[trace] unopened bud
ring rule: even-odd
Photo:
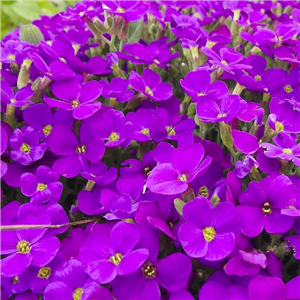
[[[181,216],[183,215],[182,210],[185,203],[185,202],[180,199],[181,198],[176,198],[174,201],[174,205],[176,210],[179,214]]]
[[[26,25],[22,25],[20,29],[20,40],[23,41],[30,43],[34,45],[38,45],[40,41],[44,41],[44,37],[42,33],[38,27],[32,24],[28,24]]]
[[[231,131],[231,129],[229,125],[224,123],[225,122],[220,122],[220,134],[223,144],[231,151],[229,152],[233,152],[233,141]]]
[[[102,33],[108,33],[109,31],[98,17],[95,17],[92,19],[93,23],[93,24],[96,30]]]
[[[22,64],[18,77],[17,84],[18,89],[20,89],[26,86],[27,86],[28,82],[29,82],[30,68],[32,61],[28,59],[25,59]]]
[[[158,29],[156,25],[155,24],[151,24],[148,28],[148,30],[149,34],[154,35],[156,35],[158,33]]]
[[[112,28],[114,24],[114,20],[112,16],[111,15],[107,15],[105,24],[106,26],[107,27],[111,29]]]

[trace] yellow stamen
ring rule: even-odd
[[[291,149],[289,148],[284,148],[283,151],[284,154],[288,154],[292,155],[293,153]]]
[[[203,230],[203,235],[205,240],[209,242],[210,242],[214,239],[216,232],[213,227],[205,227]]]
[[[113,264],[117,265],[121,262],[122,258],[122,254],[120,253],[116,253],[115,255],[110,257],[109,259]]]
[[[47,267],[42,267],[39,271],[37,277],[47,279],[50,277],[51,273],[51,268]]]
[[[118,141],[120,137],[118,133],[114,132],[112,132],[109,137],[109,141]]]
[[[183,174],[180,176],[178,176],[178,180],[183,181],[183,182],[187,181],[188,177],[188,175],[187,174]]]
[[[146,277],[148,279],[152,279],[156,277],[156,267],[150,262],[145,263],[142,267],[142,272],[145,278]]]
[[[291,93],[293,90],[291,86],[292,85],[285,85],[284,89],[286,93]]]
[[[262,208],[263,213],[266,214],[271,214],[272,212],[271,206],[269,202],[265,202]]]
[[[18,242],[17,246],[17,250],[19,253],[23,253],[23,254],[31,252],[30,251],[30,249],[29,242],[25,240],[21,240],[23,241]]]
[[[151,131],[147,128],[145,128],[141,130],[141,134],[142,133],[147,136],[149,136],[150,132]]]
[[[43,133],[47,136],[49,136],[52,130],[52,126],[50,125],[46,125],[45,127],[44,125],[42,132],[43,130]]]
[[[46,189],[47,187],[47,185],[42,183],[38,183],[37,187],[37,191],[42,191]]]
[[[72,108],[77,108],[79,105],[81,103],[77,100],[72,100],[71,103]]]
[[[73,300],[80,300],[82,298],[83,290],[82,288],[76,288],[73,295]]]
[[[23,143],[20,149],[21,151],[27,154],[29,153],[31,149],[29,145],[27,143]]]

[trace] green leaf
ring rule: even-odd
[[[35,20],[36,19],[40,19],[41,9],[35,2],[17,2],[12,5],[12,7],[13,11],[19,16],[29,21]]]
[[[140,39],[142,34],[144,20],[142,19],[136,22],[132,22],[129,24],[128,35],[128,39],[127,44],[135,43],[139,42]]]

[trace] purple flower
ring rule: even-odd
[[[2,110],[3,111],[7,110],[6,109],[6,105],[8,104],[17,107],[21,107],[29,104],[33,104],[34,103],[29,100],[33,95],[34,93],[30,86],[27,86],[22,88],[15,93],[13,91],[12,87],[5,81],[1,81],[1,106],[4,106]]]
[[[146,185],[152,192],[167,195],[172,195],[179,194],[184,192],[188,189],[189,183],[198,177],[198,176],[206,171],[211,161],[211,157],[206,157],[203,161],[204,153],[203,147],[199,144],[195,144],[189,147],[179,148],[173,152],[171,157],[171,161],[167,163],[162,163],[155,167],[151,172],[147,180]]]
[[[289,299],[297,299],[298,296],[299,298],[299,290],[300,280],[300,276],[296,276],[296,277],[288,281],[285,286],[286,286],[287,291],[286,298]]]
[[[268,143],[261,143],[260,146],[266,149],[264,153],[267,157],[276,158],[280,158],[286,160],[291,160],[295,165],[300,166],[300,144],[296,144],[297,138],[298,137],[294,134],[289,135],[284,133],[279,133],[278,135],[273,138],[273,142],[277,145],[275,145]]]
[[[180,228],[178,235],[183,248],[190,257],[199,258],[203,258],[210,261],[216,261],[221,260],[228,256],[233,250],[235,247],[235,236],[234,232],[237,231],[238,219],[238,215],[233,204],[220,202],[214,209],[208,200],[202,196],[198,196],[193,200],[185,204],[183,208],[183,215],[185,222]]]
[[[245,70],[253,68],[250,65],[246,64],[238,63],[241,62],[244,58],[244,57],[241,53],[233,51],[229,48],[225,47],[219,49],[219,53],[218,53],[211,49],[206,47],[202,47],[201,50],[209,57],[213,59],[209,60],[209,62],[213,65],[219,66],[221,68],[225,71],[231,74],[234,74],[234,70],[238,70],[241,69]]]
[[[74,120],[71,112],[62,109],[58,109],[53,115],[51,108],[47,105],[43,103],[38,103],[34,105],[26,108],[23,113],[23,117],[25,122],[30,126],[35,129],[39,131],[42,138],[47,139],[51,133],[53,126],[58,124],[62,124],[70,128],[73,126]]]
[[[161,295],[160,286],[170,292],[179,290],[184,288],[188,282],[192,267],[189,257],[181,253],[174,253],[162,259],[157,259],[159,251],[159,239],[157,233],[148,225],[141,228],[142,233],[140,241],[138,245],[149,250],[149,255],[145,262],[134,273],[124,276],[120,276],[111,282],[115,297],[121,299],[130,299],[139,298],[149,300],[157,300],[161,299]]]
[[[172,90],[172,86],[168,83],[162,82],[160,75],[155,72],[147,68],[143,70],[142,77],[134,71],[131,72],[129,79],[130,85],[136,90],[142,93],[149,98],[157,102],[161,101],[166,100],[171,97],[173,93]]]
[[[44,299],[46,300],[59,299],[63,296],[65,300],[71,300],[90,299],[89,296],[90,296],[99,289],[99,285],[95,281],[91,280],[85,272],[83,266],[81,262],[75,259],[71,259],[60,267],[55,274],[55,281],[51,282],[46,288],[44,294]]]
[[[15,62],[20,63],[22,59],[22,51],[26,43],[18,41],[12,40],[8,40],[7,42],[3,43],[1,43],[1,62],[6,63],[11,63]]]
[[[259,235],[264,228],[268,233],[277,234],[281,234],[287,232],[292,226],[294,221],[293,217],[288,216],[281,214],[281,209],[286,208],[294,204],[296,199],[296,188],[288,177],[284,175],[280,175],[274,178],[270,177],[266,177],[260,182],[255,182],[257,181],[250,182],[247,189],[241,193],[239,200],[240,206],[236,207],[243,220],[242,231],[246,236],[255,237]]]
[[[13,134],[10,139],[10,145],[13,150],[10,153],[12,159],[24,165],[28,165],[35,161],[36,161],[43,157],[45,150],[46,152],[47,146],[45,142],[39,143],[39,135],[37,131],[30,127],[23,126],[21,130],[17,128],[14,130]]]
[[[238,178],[243,178],[249,174],[254,167],[258,166],[258,162],[254,159],[252,155],[247,155],[244,159],[243,161],[237,161],[235,166],[235,170]]]
[[[1,260],[1,274],[8,277],[20,275],[28,266],[32,265],[41,267],[47,264],[55,257],[60,245],[58,238],[53,236],[43,237],[47,229],[22,229],[24,230],[5,231],[1,233],[1,255],[8,255]],[[28,212],[20,215],[17,220],[16,224],[24,225],[29,224],[51,224],[51,218],[45,214],[36,215]]]
[[[91,233],[86,240],[79,253],[80,260],[84,263],[86,272],[95,280],[100,283],[105,284],[111,282],[118,275],[124,275],[132,273],[142,265],[148,256],[149,253],[147,249],[141,248],[134,250],[135,247],[140,239],[140,229],[137,225],[123,222],[118,222],[112,229],[109,237],[99,232]]]
[[[99,84],[103,87],[102,96],[109,99],[112,99],[120,103],[129,101],[134,96],[134,92],[131,90],[127,90],[129,83],[127,80],[120,78],[113,78],[109,84],[106,80],[101,80],[100,79]]]
[[[57,203],[60,199],[61,194],[63,189],[63,185],[59,181],[59,174],[54,171],[50,168],[46,166],[40,166],[36,172],[36,176],[30,173],[26,173],[21,176],[21,190],[24,195],[28,197],[31,197],[30,200],[31,203],[37,205],[47,202],[51,204]]]
[[[259,149],[258,138],[247,132],[239,131],[234,129],[233,131],[232,129],[232,137],[234,145],[238,150],[245,154],[250,154],[254,153]]]
[[[54,127],[48,139],[49,148],[54,153],[58,155],[62,155],[63,157],[57,159],[51,167],[60,174],[68,178],[76,176],[79,174],[83,167],[87,167],[88,161],[96,163],[98,162],[105,152],[105,147],[102,140],[91,137],[90,131],[87,127],[88,123],[83,123],[80,128],[79,141],[72,129],[60,124]]]
[[[241,98],[236,95],[229,95],[224,97],[220,101],[210,100],[202,101],[198,101],[196,108],[197,114],[201,122],[208,123],[223,122],[228,123],[232,121],[236,117],[239,112],[241,104]]]
[[[180,82],[181,85],[186,94],[187,94],[191,97],[193,101],[200,100],[204,101],[205,100],[218,100],[222,98],[228,94],[228,89],[225,83],[221,81],[216,81],[210,84],[211,78],[209,72],[205,70],[198,70],[196,71],[192,71],[187,74],[184,79],[181,79]]]
[[[71,80],[55,82],[52,86],[52,91],[55,96],[62,100],[58,100],[53,98],[44,97],[44,101],[51,107],[55,107],[73,111],[72,114],[75,119],[83,120],[87,118],[92,115],[101,108],[101,101],[92,102],[96,99],[101,95],[102,89],[98,82],[94,81],[90,81],[82,84],[80,84],[78,80],[74,79]]]
[[[1,134],[0,139],[1,137],[0,153],[1,157],[5,151],[6,151],[8,143],[8,137],[6,131],[2,125],[1,123]],[[0,176],[2,177],[7,171],[7,166],[5,162],[1,160],[1,169]]]

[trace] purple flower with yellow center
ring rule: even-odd
[[[1,81],[1,106],[3,106],[4,107],[0,109],[4,112],[6,111],[6,105],[8,104],[17,107],[21,107],[29,104],[33,104],[33,102],[29,100],[33,95],[34,93],[30,86],[27,86],[20,89],[15,93],[13,91],[12,87],[5,81]]]
[[[123,113],[114,109],[102,109],[95,117],[95,122],[91,123],[91,127],[94,135],[99,139],[105,141],[105,147],[117,147],[119,146],[126,147],[129,145],[132,138],[132,124],[125,121],[125,117]]]
[[[216,261],[221,260],[228,256],[235,248],[235,232],[237,231],[239,219],[236,209],[232,203],[220,202],[214,209],[210,202],[204,196],[198,196],[193,200],[185,204],[183,208],[183,216],[185,223],[181,225],[178,234],[179,239],[184,250],[190,257],[199,258],[203,258],[210,261]]]
[[[51,204],[57,203],[60,199],[61,194],[63,189],[63,186],[61,182],[59,182],[59,174],[50,168],[46,166],[40,166],[36,171],[36,176],[30,173],[26,173],[21,176],[21,190],[24,196],[30,197],[30,203],[37,205],[47,202]]]
[[[129,85],[129,84],[128,80],[120,78],[113,78],[110,83],[105,80],[101,80],[100,79],[99,84],[103,87],[102,96],[111,100],[112,101],[120,102],[120,103],[129,101],[134,96],[134,92],[131,90],[127,90]]]
[[[299,123],[300,115],[300,111],[296,109],[293,104],[286,100],[282,100],[275,97],[270,100],[269,106],[270,110],[270,114],[268,117],[268,124],[273,130],[277,132],[296,133],[300,132],[300,121]]]
[[[13,150],[10,153],[12,159],[18,162],[23,165],[28,165],[35,161],[36,161],[43,157],[44,153],[47,148],[47,144],[43,142],[39,144],[39,135],[37,131],[30,127],[23,126],[21,130],[17,128],[14,130],[13,134],[10,139],[10,145]]]
[[[190,258],[186,255],[182,253],[174,253],[161,259],[157,259],[159,252],[159,238],[157,232],[148,225],[141,227],[142,236],[138,246],[146,249],[149,251],[149,255],[145,262],[132,274],[117,277],[111,284],[114,294],[117,299],[135,299],[158,300],[162,298],[160,287],[161,287],[170,292],[176,291],[182,289],[187,285],[192,268]]]
[[[23,112],[23,117],[25,122],[31,127],[39,131],[40,133],[40,137],[47,141],[48,136],[50,135],[53,127],[58,124],[62,124],[70,128],[73,126],[74,120],[71,112],[61,109],[55,110],[57,111],[53,113],[50,107],[43,103],[38,103],[34,105],[26,108]]]
[[[162,81],[160,75],[150,69],[147,68],[143,70],[142,77],[136,71],[132,71],[129,78],[130,85],[136,90],[142,93],[149,98],[157,102],[161,101],[166,100],[171,97],[173,93],[172,86],[168,83]]]
[[[236,95],[227,95],[218,101],[210,100],[202,101],[198,101],[196,108],[197,114],[201,122],[208,123],[224,122],[227,123],[231,122],[237,115],[239,113],[241,104],[241,98]]]
[[[299,75],[299,66],[291,69],[288,75],[285,70],[281,69],[270,69],[265,72],[265,76],[267,81],[267,85],[268,91],[272,97],[277,97],[280,99],[290,98],[294,97],[298,100],[300,100],[300,83],[298,79]]]
[[[275,234],[282,234],[288,231],[292,226],[294,222],[294,218],[289,216],[283,215],[280,210],[295,205],[297,191],[291,180],[286,175],[280,175],[274,178],[270,177],[266,177],[260,182],[253,181],[249,184],[247,189],[240,194],[239,201],[240,205],[237,209],[243,220],[242,231],[247,237],[257,237],[262,231],[264,228],[268,233]]]
[[[51,107],[61,108],[67,110],[72,110],[72,114],[75,119],[83,120],[89,117],[101,108],[101,102],[97,101],[93,101],[101,95],[102,88],[97,81],[90,81],[80,84],[78,80],[73,79],[71,80],[61,81],[55,82],[52,86],[52,91],[55,96],[61,100],[50,98],[45,96],[44,101]]]
[[[245,59],[244,58],[244,57],[241,53],[233,51],[232,49],[225,47],[219,49],[218,53],[215,51],[211,49],[206,47],[202,47],[201,49],[207,56],[211,58],[209,61],[212,65],[215,65],[219,67],[225,71],[231,74],[234,74],[234,70],[239,70],[241,69],[245,70],[253,68],[248,64],[238,63]]]
[[[47,230],[48,229],[21,229],[23,230],[5,231],[1,232],[1,255],[8,255],[1,260],[1,274],[8,277],[17,276],[21,274],[25,269],[31,265],[41,267],[50,262],[55,256],[59,249],[60,243],[58,238],[53,236],[43,237]],[[51,224],[51,218],[46,214],[41,213],[37,215],[32,212],[27,212],[19,215],[16,224],[22,225],[31,224],[36,224],[47,225]]]
[[[9,40],[4,43],[1,43],[1,62],[4,63],[20,63],[22,59],[22,51],[24,47],[24,43],[26,46],[26,43],[14,40]]]
[[[204,155],[204,148],[199,144],[195,144],[189,147],[184,147],[177,149],[172,153],[171,162],[167,163],[161,163],[152,170],[146,182],[147,186],[152,192],[167,195],[176,195],[185,192],[188,188],[190,183],[200,175],[206,171],[211,162],[211,157],[206,157],[203,161]]]
[[[300,143],[296,144],[297,140],[297,136],[298,135],[294,134],[289,135],[281,132],[276,136],[273,139],[273,143],[274,141],[275,145],[268,143],[261,143],[260,146],[266,149],[264,153],[267,157],[274,158],[280,158],[284,160],[290,161],[291,160],[295,165],[300,166]]]
[[[60,124],[53,128],[48,140],[49,149],[55,154],[64,156],[57,159],[51,167],[60,174],[68,178],[76,176],[79,174],[83,167],[87,167],[88,161],[96,163],[98,162],[105,152],[105,146],[102,140],[93,137],[88,127],[88,123],[83,123],[80,128],[79,141],[72,129]]]
[[[96,281],[103,284],[109,283],[119,275],[124,275],[129,274],[137,270],[144,263],[147,258],[149,253],[147,249],[141,248],[134,250],[140,239],[141,234],[140,229],[137,225],[123,222],[119,222],[111,230],[109,237],[101,232],[93,232],[88,236],[80,250],[79,257],[85,266],[86,272]]]
[[[72,259],[62,265],[55,273],[55,280],[48,285],[45,290],[44,295],[45,300],[59,299],[72,300],[76,300],[93,299],[89,297],[92,295],[92,294],[100,289],[99,285],[88,276],[84,270],[83,266],[81,262],[75,259]]]
[[[8,143],[8,137],[6,131],[2,125],[1,123],[1,137],[0,135],[1,141],[0,150],[0,154],[2,157],[2,154],[6,151]],[[5,174],[7,170],[7,166],[5,162],[1,160],[1,166],[0,175],[1,177]]]
[[[199,70],[195,71],[190,71],[185,77],[185,78],[180,80],[180,83],[185,93],[192,97],[192,101],[209,99],[212,100],[218,100],[227,95],[228,93],[228,89],[225,83],[221,81],[216,81],[210,84],[211,78],[209,72],[205,70]]]

